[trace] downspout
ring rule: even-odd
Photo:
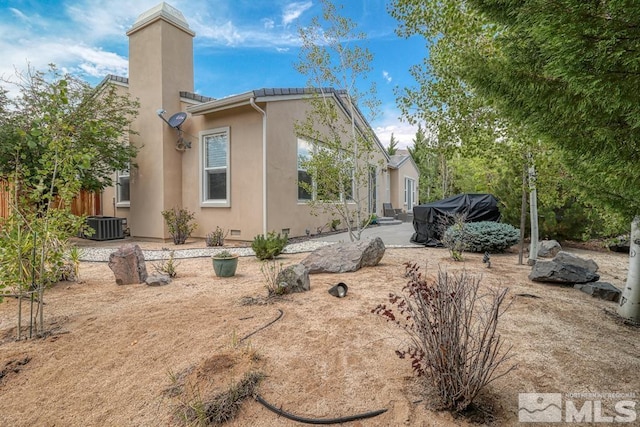
[[[262,190],[263,192],[263,235],[267,236],[267,159],[266,129],[267,125],[267,117],[266,112],[256,105],[254,97],[250,97],[250,102],[251,106],[257,111],[262,114],[263,118],[262,133],[262,156],[263,178],[262,176],[263,186]]]

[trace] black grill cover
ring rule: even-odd
[[[498,200],[491,194],[460,194],[449,198],[426,204],[415,206],[413,210],[413,223],[415,232],[410,239],[411,242],[433,247],[442,245],[440,241],[441,235],[446,229],[445,224],[452,224],[454,216],[458,214],[466,215],[466,222],[499,221],[501,216],[498,207]]]

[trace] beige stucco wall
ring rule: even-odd
[[[409,160],[403,163],[398,169],[389,169],[390,177],[390,201],[394,209],[401,209],[405,212],[412,212],[412,207],[418,204],[418,200],[415,200],[413,206],[410,207],[405,204],[405,178],[412,178],[415,182],[415,197],[418,198],[419,172],[411,161]]]
[[[173,206],[185,208],[194,213],[198,227],[192,235],[196,238],[203,238],[218,226],[231,232],[226,239],[248,241],[264,231],[263,222],[262,115],[248,104],[241,107],[198,116],[189,115],[182,127],[185,139],[191,142],[191,148],[181,153],[172,147],[173,152],[164,153],[180,159],[181,179],[181,200]],[[297,201],[297,138],[294,127],[295,120],[304,120],[307,104],[303,99],[258,103],[267,114],[267,231],[283,232],[288,229],[291,237],[306,235],[306,229],[315,234],[320,227],[325,231],[329,230],[328,224],[332,218],[331,213],[313,212],[308,203]],[[229,128],[230,158],[229,178],[231,203],[229,207],[207,207],[201,205],[202,154],[201,133],[219,128]],[[141,209],[150,217],[151,211],[143,206],[149,199],[140,200],[138,194],[132,194],[131,208],[117,208],[114,215],[112,201],[116,194],[112,188],[104,191],[103,202],[106,214],[128,218],[133,235],[139,237],[156,237],[138,234],[140,229],[134,222],[140,221],[139,216],[128,214]],[[376,212],[380,215],[389,194],[387,172],[383,172],[384,158],[383,153],[376,152],[374,161],[377,172],[377,183]],[[138,161],[144,165],[149,160],[142,157],[154,154],[141,150]],[[138,172],[134,179],[141,180],[145,177]],[[182,103],[180,112],[187,110],[187,104]],[[161,122],[156,116],[151,118]]]
[[[175,150],[177,131],[171,128],[157,116],[157,110],[163,108],[167,111],[165,118],[181,110],[179,91],[193,91],[193,49],[192,36],[162,19],[129,34],[129,91],[132,97],[137,98],[140,103],[139,115],[131,127],[138,135],[131,135],[131,142],[139,147],[139,154],[135,160],[137,167],[132,169],[130,174],[131,194],[129,224],[132,236],[150,238],[169,238],[160,212],[182,204],[182,154]]]
[[[218,226],[231,232],[226,238],[234,240],[252,240],[256,235],[271,231],[281,232],[288,230],[290,236],[303,236],[308,229],[314,235],[319,227],[327,230],[332,217],[329,213],[313,212],[308,204],[297,200],[297,138],[293,123],[304,119],[308,104],[302,99],[285,98],[279,101],[269,97],[269,102],[259,102],[267,117],[266,132],[266,203],[264,198],[263,141],[263,115],[249,104],[195,116],[189,115],[182,127],[183,137],[191,143],[191,148],[183,151],[175,150],[178,133],[158,117],[156,111],[163,107],[167,118],[177,111],[187,111],[188,104],[178,96],[180,91],[193,92],[193,35],[162,19],[129,32],[129,94],[140,101],[139,115],[132,126],[131,142],[140,148],[130,175],[130,207],[114,207],[115,188],[106,189],[103,193],[103,214],[127,218],[132,237],[170,239],[160,211],[175,208],[184,208],[194,213],[198,227],[192,237],[203,238]],[[203,206],[202,201],[202,133],[221,128],[229,128],[230,163],[229,167],[230,205],[223,207]],[[376,152],[377,193],[375,211],[380,215],[382,203],[387,201],[390,193],[388,175],[384,171],[385,155]]]
[[[320,210],[312,211],[308,203],[298,201],[297,166],[297,137],[294,126],[296,120],[303,121],[309,104],[303,99],[269,102],[266,109],[268,120],[267,128],[268,142],[268,153],[267,157],[268,171],[268,229],[279,232],[285,229],[290,229],[290,236],[304,236],[307,229],[314,235],[320,226],[325,231],[329,230],[328,224],[332,218],[331,213],[324,213]],[[375,158],[378,180],[377,212],[381,212],[382,203],[386,193],[385,182],[382,171],[382,162],[378,163],[384,156],[380,153],[376,153]],[[363,188],[363,194],[367,194],[367,189]],[[364,202],[363,208],[367,208],[368,204]]]
[[[194,213],[199,227],[192,236],[203,238],[218,226],[225,230],[233,231],[233,235],[229,234],[226,238],[236,240],[251,240],[257,235],[262,233],[262,116],[249,105],[235,110],[194,117],[193,126],[188,133],[199,136],[200,132],[220,128],[229,127],[229,146],[230,162],[228,179],[230,179],[230,207],[201,207],[201,170],[202,162],[200,137],[192,144],[192,148],[183,153],[183,186],[182,205]]]

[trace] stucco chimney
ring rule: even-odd
[[[182,154],[175,150],[178,134],[157,116],[159,108],[166,110],[168,116],[180,111],[180,91],[193,92],[194,83],[193,70],[193,38],[195,34],[180,11],[163,1],[140,15],[126,34],[129,38],[129,90],[131,97],[140,101],[139,114],[132,127],[139,134],[131,136],[131,142],[141,148],[135,161],[138,167],[131,172],[130,226],[132,236],[165,239],[169,237],[160,211],[182,206]]]

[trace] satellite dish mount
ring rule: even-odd
[[[178,139],[176,143],[176,150],[181,151],[191,148],[191,141],[185,141],[183,137],[183,132],[181,126],[187,118],[187,113],[183,112],[178,112],[174,114],[167,120],[163,115],[167,112],[163,109],[159,109],[156,113],[164,122],[172,128],[176,129],[178,134]]]

